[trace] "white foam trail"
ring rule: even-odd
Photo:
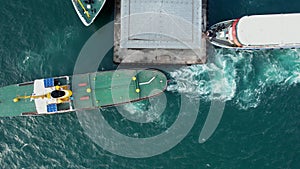
[[[155,98],[151,98],[150,97],[149,102],[144,101],[127,104],[118,107],[118,109],[119,113],[123,115],[125,118],[135,122],[142,123],[146,123],[153,122],[159,120],[161,115],[164,111],[166,107],[166,98],[164,95],[160,95]]]
[[[216,99],[225,101],[230,100],[234,97],[236,88],[235,76],[236,72],[233,68],[232,71],[228,71],[229,68],[233,67],[233,62],[221,56],[221,53],[217,53],[217,56],[213,59],[215,59],[213,63],[212,62],[205,65],[195,65],[187,67],[184,67],[180,69],[170,73],[170,74],[174,80],[174,84],[168,85],[168,91],[178,91],[179,93],[183,93],[187,94],[190,98],[201,98],[205,99],[210,100]]]
[[[176,91],[187,94],[190,98],[200,98],[208,100],[216,99],[225,101],[232,100],[242,109],[256,108],[261,101],[261,96],[271,87],[278,85],[283,85],[287,87],[300,82],[300,50],[256,51],[242,51],[238,52],[228,50],[218,49],[215,54],[206,65],[196,65],[185,67],[170,73],[175,82],[168,87],[168,91]]]

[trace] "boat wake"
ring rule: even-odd
[[[187,94],[188,97],[193,98],[198,98],[210,100],[215,99],[223,100],[224,101],[231,100],[234,95],[235,90],[236,86],[235,79],[234,81],[235,72],[226,73],[226,68],[231,67],[229,62],[223,62],[222,65],[214,64],[215,63],[210,63],[206,65],[195,65],[188,67],[184,67],[180,69],[170,73],[174,79],[174,83],[168,86],[168,91],[177,91],[181,93]]]
[[[157,122],[161,124],[163,119],[162,120],[161,116],[164,111],[166,107],[166,98],[164,94],[158,96],[157,97],[151,98],[147,101],[148,100],[137,102],[136,102],[129,104],[125,104],[117,107],[119,112],[120,113],[127,119],[128,119],[134,122],[143,123]]]
[[[206,65],[196,65],[185,67],[170,73],[175,82],[168,86],[168,91],[177,91],[186,94],[190,97],[204,99],[207,101],[218,99],[224,101],[233,101],[241,109],[256,108],[261,101],[262,95],[269,89],[273,87],[279,87],[284,89],[295,84],[300,82],[300,50],[291,49],[293,50],[251,51],[235,51],[223,49],[217,49],[214,56],[211,57]]]

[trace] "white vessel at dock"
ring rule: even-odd
[[[226,48],[245,49],[269,49],[292,48],[300,48],[300,36],[299,32],[300,28],[300,14],[274,14],[270,15],[259,15],[245,16],[239,19],[231,20],[218,23],[214,25],[207,31],[207,35],[210,41],[213,45]]]

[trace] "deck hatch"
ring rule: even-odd
[[[51,104],[47,105],[47,112],[57,112],[58,108],[57,110],[57,105],[55,104]]]
[[[44,86],[45,88],[49,87],[53,87],[54,85],[54,78],[46,78],[48,79],[44,79]]]

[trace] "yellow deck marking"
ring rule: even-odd
[[[80,5],[84,11],[84,13],[88,16],[86,17],[90,18],[90,14],[89,13],[85,8],[81,1],[79,0],[77,0]]]

